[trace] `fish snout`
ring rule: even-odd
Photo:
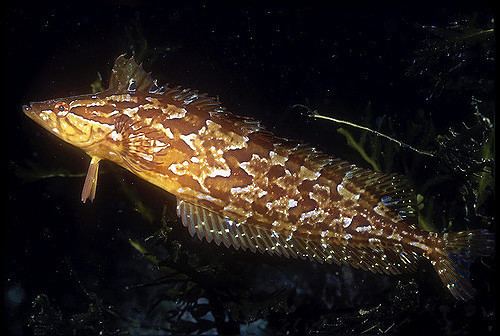
[[[43,106],[40,105],[40,103],[36,103],[30,102],[29,104],[23,105],[22,106],[22,110],[25,115],[39,124],[46,121],[50,119],[48,114],[43,112]]]
[[[36,116],[35,110],[32,105],[31,103],[30,103],[26,105],[22,105],[22,110],[25,115],[31,119],[36,121],[37,114]]]
[[[31,106],[31,104],[27,105],[22,105],[22,111],[26,114],[28,114],[33,112],[33,110]]]

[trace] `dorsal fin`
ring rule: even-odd
[[[371,195],[373,203],[381,210],[389,209],[393,211],[401,218],[413,225],[416,221],[415,217],[416,197],[411,187],[409,187],[404,177],[396,174],[384,174],[361,168],[344,161],[332,158],[310,146],[302,144],[297,145],[287,139],[277,137],[266,131],[256,119],[234,115],[224,109],[217,98],[210,97],[206,94],[199,94],[198,91],[180,87],[159,87],[157,83],[153,81],[149,73],[145,72],[142,66],[136,63],[132,55],[128,60],[124,55],[120,55],[115,62],[110,81],[109,90],[116,92],[138,91],[170,96],[175,100],[191,107],[207,110],[216,121],[233,123],[234,128],[240,130],[246,134],[257,132],[260,138],[268,138],[273,144],[287,149],[297,156],[305,156],[310,163],[319,167],[324,167],[322,171],[344,176],[344,187],[360,190]]]
[[[259,121],[250,117],[235,115],[228,111],[221,103],[218,98],[212,97],[205,93],[200,93],[196,90],[176,86],[173,88],[167,87],[165,91],[162,95],[172,97],[173,100],[181,102],[186,106],[189,105],[189,107],[207,111],[213,119],[215,121],[221,123],[233,123],[233,127],[241,131],[245,134],[256,132],[267,133],[262,126]]]
[[[235,128],[240,130],[245,134],[257,132],[257,136],[261,139],[266,139],[275,146],[286,150],[291,155],[302,158],[312,167],[328,175],[328,173],[337,176],[343,176],[344,187],[362,192],[371,197],[371,203],[377,206],[381,211],[387,209],[391,211],[401,219],[413,226],[416,226],[416,194],[405,176],[397,174],[386,174],[359,167],[346,161],[335,158],[311,146],[274,135],[266,130],[258,121],[252,118],[234,115],[226,111],[215,98],[206,98],[209,102],[208,106],[214,119],[220,122],[229,121],[233,122]]]
[[[391,213],[407,223],[414,226],[416,225],[416,207],[417,205],[415,192],[406,177],[395,173],[389,174],[378,172],[368,169],[358,167],[353,164],[326,154],[317,149],[306,144],[298,144],[285,139],[273,137],[272,142],[275,143],[279,142],[280,147],[288,151],[289,156],[294,156],[316,170],[321,171],[321,175],[337,183],[352,193],[359,194],[372,205],[379,212],[390,211]]]
[[[411,225],[416,225],[416,208],[417,204],[416,199],[416,194],[408,181],[405,177],[398,174],[385,174],[360,168],[352,170],[352,181],[357,187],[365,190],[365,194],[369,193],[377,203],[377,209],[382,212],[388,209],[397,214],[403,220]]]
[[[308,164],[317,169],[321,169],[327,175],[344,176],[346,188],[361,190],[371,196],[371,203],[381,209],[388,209],[411,225],[416,225],[416,195],[404,176],[396,174],[386,174],[358,167],[345,161],[334,158],[308,145],[277,136],[269,132],[256,120],[250,117],[244,117],[232,114],[225,109],[217,99],[190,89],[179,87],[167,88],[163,94],[192,107],[208,111],[215,122],[222,123],[231,123],[233,128],[240,131],[245,135],[252,133],[261,140],[266,140],[276,147],[282,148],[297,157],[304,157]]]
[[[340,184],[345,188],[354,193],[361,193],[365,199],[368,197],[369,202],[374,205],[377,210],[383,212],[389,210],[403,220],[411,225],[416,225],[416,195],[411,185],[405,177],[396,173],[388,174],[382,173],[359,167],[348,162],[338,159],[333,159],[323,168],[322,173],[325,177],[334,176],[341,176]]]
[[[129,90],[132,91],[147,92],[152,87],[153,83],[150,73],[148,73],[143,69],[142,65],[137,64],[133,56],[127,59],[124,53],[116,59],[113,67],[108,89],[113,92],[125,92]]]
[[[183,224],[188,230],[191,236],[197,236],[200,241],[204,239],[208,242],[214,242],[218,245],[222,244],[227,247],[232,247],[237,250],[246,250],[291,258],[307,259],[321,263],[348,264],[356,268],[384,274],[398,274],[415,270],[418,257],[410,251],[389,249],[379,245],[378,246],[358,243],[353,238],[343,239],[329,243],[280,234],[274,231],[246,223],[241,224],[205,208],[178,198],[177,213]]]

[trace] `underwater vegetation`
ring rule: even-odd
[[[88,258],[85,252],[73,258],[66,258],[59,271],[73,284],[72,294],[80,299],[77,306],[47,292],[36,293],[32,298],[27,324],[34,335],[283,335],[383,335],[418,334],[418,324],[426,320],[439,335],[464,335],[473,330],[493,332],[496,325],[495,307],[473,303],[458,304],[448,297],[430,270],[391,278],[370,274],[344,266],[312,264],[306,261],[292,261],[260,255],[250,255],[229,249],[216,248],[191,238],[177,219],[173,200],[160,191],[144,192],[152,187],[129,176],[123,169],[104,164],[99,188],[111,190],[85,214],[93,213],[98,228],[97,235],[111,232],[121,250],[120,260],[106,260],[108,256],[101,256],[103,263],[116,263],[117,274],[86,274],[86,266],[78,266],[78,260]],[[344,157],[377,171],[404,173],[414,185],[418,204],[418,226],[428,231],[449,232],[479,228],[494,230],[495,130],[492,70],[496,58],[492,22],[478,24],[473,18],[460,20],[445,26],[419,26],[414,28],[421,38],[418,49],[408,53],[405,77],[415,82],[423,101],[448,103],[467,96],[469,113],[462,120],[450,119],[446,126],[436,125],[425,107],[407,111],[404,117],[395,116],[366,101],[363,108],[353,111],[352,120],[320,107],[298,104],[287,111],[298,123],[329,133],[343,147]],[[83,180],[86,173],[48,164],[27,160],[10,164],[9,169],[25,184],[38,185],[48,179],[73,188]],[[490,258],[484,258],[473,265],[474,285],[478,287],[478,301],[496,293],[492,277],[495,267]],[[129,31],[136,57],[152,63],[170,50],[166,47],[152,48],[138,29]],[[311,117],[315,114],[343,120],[370,130]],[[121,221],[130,222],[134,230],[121,223],[115,232],[101,227]],[[95,93],[103,88],[100,73],[90,86]],[[95,226],[88,216],[67,230],[74,230],[78,225]],[[96,236],[95,245],[106,244]],[[476,319],[481,319],[485,325],[478,327]],[[90,258],[89,264],[101,260]],[[72,237],[83,230],[63,237]]]

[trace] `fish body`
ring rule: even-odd
[[[229,247],[321,262],[351,265],[356,268],[387,274],[399,274],[416,270],[419,261],[424,258],[430,261],[451,293],[460,300],[472,297],[473,289],[466,275],[468,261],[465,256],[489,255],[493,247],[493,235],[483,230],[441,234],[421,230],[415,226],[414,193],[403,177],[396,174],[385,174],[364,169],[301,144],[274,136],[253,119],[236,116],[226,111],[217,100],[189,89],[161,87],[132,59],[121,56],[116,60],[108,89],[97,94],[51,100],[22,107],[27,115],[56,136],[83,150],[92,158],[82,194],[82,201],[95,198],[99,161],[104,159],[112,161],[149,182],[176,196],[178,215],[192,236]]]

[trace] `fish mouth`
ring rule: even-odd
[[[22,111],[27,115],[31,114],[32,112],[33,114],[33,108],[32,110],[31,104],[27,105],[22,105]]]
[[[24,105],[22,105],[22,109],[23,113],[31,119],[35,121],[37,121],[37,119],[38,115],[35,112],[33,108],[31,102],[30,104]]]
[[[37,124],[48,130],[53,133],[54,133],[52,129],[51,123],[49,118],[45,119],[46,118],[42,118],[42,116],[39,112],[40,110],[39,106],[35,105],[38,103],[28,103],[30,104],[22,105],[22,109],[23,113]]]

